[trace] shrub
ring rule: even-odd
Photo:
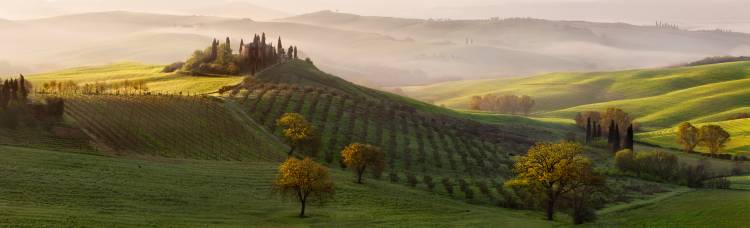
[[[483,181],[479,181],[477,184],[481,193],[488,196],[491,196],[491,194],[488,186],[486,182]]]
[[[411,187],[416,187],[416,186],[418,183],[417,177],[414,175],[410,173],[408,173],[406,174],[407,180],[407,184]]]
[[[164,73],[171,73],[176,71],[180,69],[184,66],[185,63],[183,62],[176,62],[174,63],[173,63],[164,67],[162,71]]]
[[[469,188],[465,188],[463,192],[464,192],[466,199],[474,199],[474,193],[473,189]]]
[[[495,187],[502,200],[499,204],[501,206],[507,208],[518,208],[520,205],[516,196],[505,188],[505,187],[501,185],[500,185],[495,186]]]
[[[636,157],[636,161],[638,164],[640,172],[645,172],[652,175],[662,178],[664,180],[672,180],[675,176],[675,172],[678,167],[678,160],[677,156],[666,152],[660,151],[649,153],[639,153]]]
[[[705,161],[701,161],[698,165],[693,166],[689,165],[683,165],[680,170],[680,174],[682,179],[684,180],[684,184],[689,187],[698,188],[704,187],[704,181],[708,179],[709,175],[707,167]]]
[[[624,171],[637,172],[637,164],[636,162],[634,153],[630,150],[629,149],[625,149],[625,150],[620,151],[615,154],[615,162],[616,166],[619,170]]]
[[[441,181],[446,191],[449,195],[453,195],[454,189],[454,184],[451,180],[451,179],[447,177],[443,177]]]
[[[398,183],[400,180],[399,176],[397,175],[399,174],[394,173],[390,173],[389,176],[390,181],[394,183]]]
[[[433,191],[435,186],[435,184],[432,177],[428,175],[424,175],[426,176],[423,176],[423,181],[426,185],[430,191]]]
[[[724,189],[729,189],[731,185],[731,183],[727,178],[723,177],[718,177],[720,178],[716,178],[705,181],[705,187],[709,188]]]

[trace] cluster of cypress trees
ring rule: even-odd
[[[28,92],[29,87],[23,75],[20,75],[20,78],[16,79],[5,79],[0,87],[0,107],[4,110],[8,108],[8,106],[14,103],[22,103],[26,102],[28,97],[29,91]]]
[[[263,69],[269,66],[288,59],[298,59],[297,46],[289,46],[289,48],[285,50],[280,36],[278,39],[276,47],[271,43],[266,43],[266,36],[264,32],[260,35],[255,34],[252,42],[245,44],[243,39],[241,39],[239,52],[240,56],[240,60],[246,68],[249,68],[253,74],[258,71]],[[227,38],[227,43],[229,42],[229,38]]]
[[[253,74],[275,64],[282,62],[289,59],[298,59],[298,52],[296,46],[289,46],[288,50],[283,47],[281,36],[279,38],[276,46],[271,42],[267,43],[265,32],[260,35],[255,34],[252,42],[247,43],[241,38],[238,54],[235,54],[231,48],[231,40],[227,37],[225,42],[223,43],[216,39],[213,40],[211,46],[202,51],[195,51],[190,59],[188,59],[182,67],[183,71],[190,72],[196,74],[223,74],[236,75],[244,72]]]
[[[624,138],[620,134],[621,130],[620,126],[617,125],[613,119],[609,125],[608,140],[608,144],[610,147],[612,152],[616,152],[623,149],[627,149],[634,150],[634,130],[632,124],[629,125],[626,132],[627,132]],[[600,124],[595,121],[591,121],[591,118],[587,118],[586,131],[586,144],[590,144],[592,142],[596,139],[602,137],[602,129]]]

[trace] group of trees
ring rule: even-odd
[[[29,93],[32,86],[30,82],[26,81],[24,76],[20,75],[18,79],[13,78],[4,80],[0,86],[0,109],[7,109],[10,105],[17,104],[24,104],[27,102]]]
[[[607,141],[613,153],[620,151],[622,149],[628,149],[633,150],[634,144],[634,131],[638,128],[637,124],[633,122],[633,118],[629,116],[629,114],[617,108],[609,108],[603,113],[594,111],[582,112],[578,113],[575,118],[576,123],[579,127],[584,128],[586,133],[585,142],[588,144],[602,137],[605,132],[608,136]]]
[[[214,38],[211,45],[204,50],[196,50],[192,55],[182,66],[182,70],[193,74],[204,75],[220,74],[225,75],[237,75],[244,72],[255,74],[257,72],[277,63],[290,59],[298,59],[298,52],[296,46],[290,46],[287,50],[283,46],[280,36],[275,47],[273,43],[267,43],[265,32],[260,35],[255,34],[252,42],[246,44],[242,38],[240,42],[238,54],[234,54],[231,45],[230,38],[227,37],[225,42],[221,43]]]
[[[491,94],[487,94],[483,96],[473,96],[470,100],[469,105],[470,109],[475,110],[489,111],[494,112],[511,114],[522,113],[526,115],[530,114],[535,103],[535,100],[526,95],[521,96],[511,95],[507,95],[499,96]]]
[[[33,90],[33,86],[22,74],[17,78],[5,79],[0,86],[0,126],[7,128],[16,128],[22,123],[29,125],[44,124],[44,126],[49,126],[57,120],[63,115],[64,107],[64,101],[60,98],[49,97],[45,99],[45,103],[34,103],[29,99],[29,95]]]
[[[311,157],[315,155],[320,147],[320,136],[313,126],[300,113],[285,113],[277,121],[277,125],[282,128],[282,133],[291,148],[288,154],[288,159],[279,167],[279,174],[274,184],[274,191],[283,197],[296,199],[301,205],[299,216],[303,218],[307,202],[322,202],[332,198],[335,192],[333,183],[330,178],[326,167],[315,162]],[[378,178],[382,175],[385,165],[385,153],[379,148],[368,144],[352,143],[341,151],[341,159],[344,165],[352,170],[355,174],[357,183],[362,184],[365,172],[369,171],[373,176]],[[293,156],[295,151],[302,151],[305,158],[301,160]]]
[[[730,134],[718,125],[705,125],[699,128],[694,126],[688,122],[685,122],[678,126],[677,133],[677,142],[682,145],[685,152],[692,153],[697,146],[700,145],[707,147],[712,155],[716,155],[731,139]]]
[[[599,172],[595,170],[590,160],[584,155],[582,145],[570,142],[563,142],[559,143],[539,143],[531,147],[526,155],[517,160],[513,170],[518,174],[514,179],[506,182],[506,186],[513,188],[523,188],[534,195],[528,199],[543,199],[547,219],[553,221],[555,210],[562,202],[572,210],[571,214],[575,223],[580,224],[594,218],[593,207],[594,195],[605,190],[605,176]]]
[[[40,93],[70,93],[75,94],[79,93],[84,94],[99,94],[110,93],[125,94],[141,92],[148,92],[149,88],[145,81],[126,80],[108,83],[106,82],[102,82],[84,83],[82,86],[71,80],[63,81],[56,81],[54,80],[43,83]]]

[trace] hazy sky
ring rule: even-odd
[[[230,1],[243,1],[293,14],[299,14],[323,10],[337,10],[344,12],[369,15],[423,18],[452,18],[457,19],[502,17],[529,17],[566,20],[582,20],[612,22],[624,22],[638,24],[650,24],[657,20],[680,24],[686,28],[721,28],[739,31],[750,32],[750,0],[212,0],[27,0],[0,0],[0,18],[21,19],[91,11],[112,10],[128,10],[171,13],[176,13]]]

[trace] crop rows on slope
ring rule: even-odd
[[[0,129],[0,144],[5,145],[26,147],[67,151],[82,152],[87,152],[93,149],[90,144],[88,138],[68,137],[62,137],[49,132],[38,129]]]
[[[298,112],[312,122],[322,134],[321,161],[333,167],[341,165],[340,152],[346,145],[356,142],[365,142],[381,147],[386,154],[386,172],[390,176],[414,175],[418,176],[431,175],[435,177],[467,178],[472,183],[495,180],[508,175],[507,165],[510,164],[510,159],[498,150],[503,141],[490,141],[477,137],[471,133],[444,122],[404,108],[397,105],[370,101],[320,88],[300,87],[267,83],[249,91],[247,99],[240,99],[245,110],[254,118],[266,124],[269,129],[274,129],[270,124],[284,112]],[[275,134],[280,135],[280,129],[275,129]],[[516,139],[510,139],[509,143],[514,144]],[[400,183],[405,183],[402,178]]]
[[[66,113],[91,134],[95,140],[120,154],[135,154],[170,157],[213,160],[273,159],[272,151],[264,151],[258,147],[260,139],[247,125],[234,118],[226,108],[216,101],[199,97],[142,95],[134,96],[102,95],[76,95],[66,97]],[[255,149],[260,151],[250,151]]]

